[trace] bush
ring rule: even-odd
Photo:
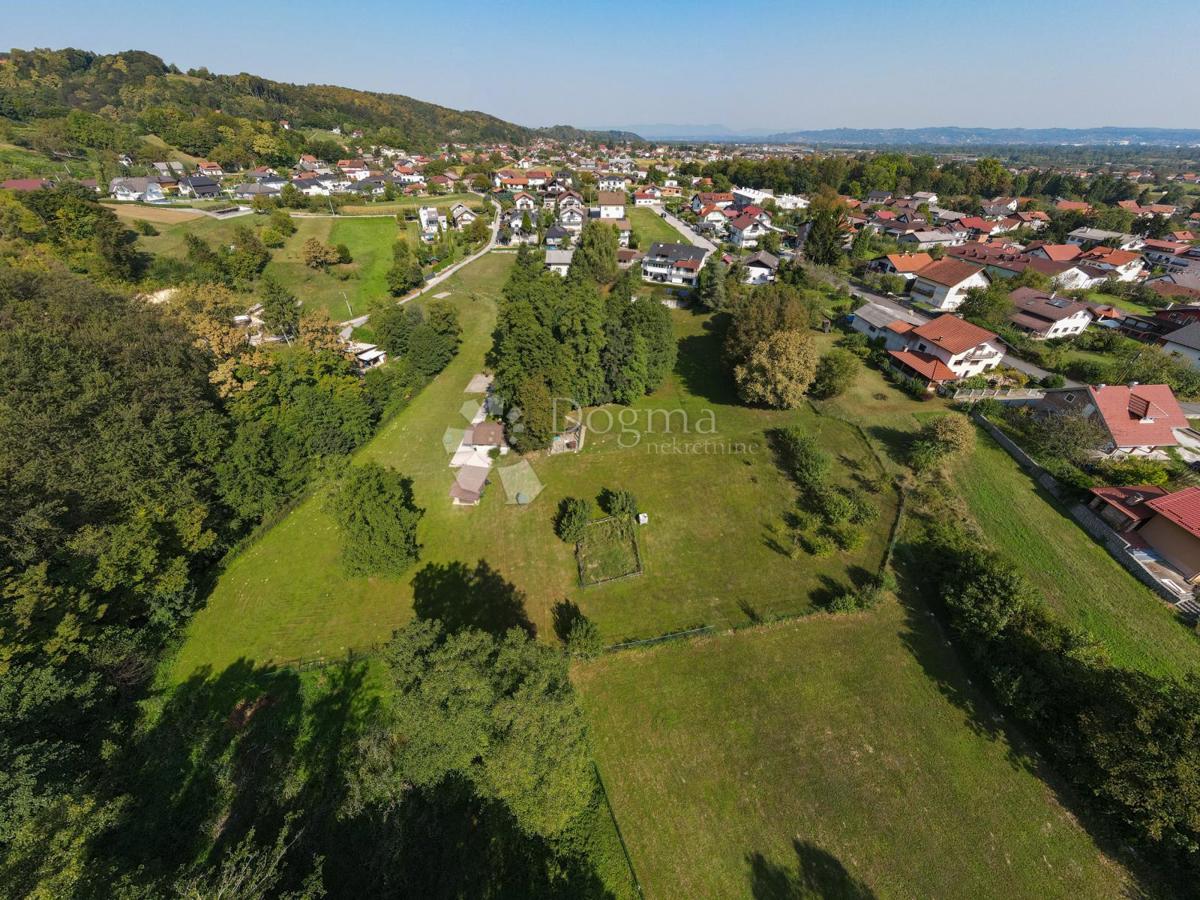
[[[400,575],[418,558],[419,548],[416,538],[417,523],[424,512],[415,505],[410,480],[394,470],[374,463],[349,466],[329,500],[329,507],[341,530],[343,563],[349,575]]]
[[[831,466],[831,459],[817,444],[814,438],[797,427],[774,432],[779,454],[787,472],[801,488],[811,488],[822,484]]]
[[[591,500],[568,497],[561,500],[555,523],[555,530],[560,539],[568,543],[576,543],[582,539],[584,531],[591,520],[593,510]]]
[[[838,489],[826,487],[811,492],[810,500],[815,511],[819,514],[826,525],[834,525],[849,520],[856,510],[856,506],[846,494]]]
[[[597,656],[603,649],[603,645],[599,630],[593,621],[581,615],[577,618],[571,626],[566,641],[566,648],[571,655],[583,658],[591,658]]]
[[[840,395],[852,384],[861,367],[861,363],[855,354],[845,349],[836,348],[826,353],[819,359],[810,392],[816,399],[829,399]]]
[[[141,235],[146,236],[157,236],[159,233],[158,229],[151,223],[147,221],[138,219],[134,221],[133,225],[136,232]]]
[[[865,524],[875,520],[878,516],[879,511],[875,504],[871,502],[861,490],[854,489],[845,491],[845,495],[850,502],[853,508],[849,516],[849,521],[855,524]]]
[[[1128,458],[1123,460],[1112,460],[1101,463],[1098,467],[1101,477],[1110,484],[1119,486],[1150,485],[1160,486],[1166,484],[1171,476],[1166,465],[1158,461],[1149,459]]]
[[[861,546],[864,540],[864,534],[861,529],[847,522],[828,524],[821,530],[841,551],[852,551]]]
[[[631,492],[623,490],[615,490],[606,488],[602,491],[599,499],[600,507],[608,514],[614,516],[636,517],[638,510],[636,498]]]
[[[1057,373],[1052,373],[1043,377],[1040,381],[1042,387],[1050,389],[1055,389],[1064,387],[1066,383],[1065,377]]]
[[[334,247],[337,257],[337,262],[341,264],[346,264],[352,262],[352,257],[349,249],[347,245],[343,243],[339,243]]]
[[[815,558],[822,558],[831,555],[836,547],[834,541],[826,534],[819,532],[814,534],[801,536],[800,542],[803,549]]]

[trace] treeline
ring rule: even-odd
[[[87,146],[129,150],[128,125],[139,134],[155,134],[188,153],[227,162],[242,162],[251,153],[260,162],[291,163],[305,142],[299,127],[330,129],[343,126],[369,129],[377,142],[417,149],[432,149],[452,135],[461,142],[527,142],[535,132],[479,112],[462,112],[401,96],[325,85],[292,85],[245,74],[216,76],[202,69],[184,74],[152,54],[133,50],[108,56],[68,48],[64,50],[13,50],[0,66],[0,115],[20,121],[50,120],[65,123],[72,112],[91,117],[73,126]],[[277,127],[279,119],[290,120],[292,132]]]
[[[381,418],[406,403],[432,374],[427,361],[412,365],[403,355],[361,378],[343,353],[328,317],[300,317],[289,347],[253,348],[230,320],[242,304],[229,289],[216,283],[181,287],[169,303],[154,306],[105,290],[54,265],[20,269],[0,263],[0,506],[0,773],[0,884],[17,897],[44,881],[93,866],[93,843],[121,822],[139,773],[113,769],[114,751],[133,742],[141,698],[165,649],[200,605],[216,562],[251,528],[281,511],[321,474],[370,436]],[[452,340],[439,358],[453,354]]]
[[[675,364],[676,345],[668,310],[654,296],[633,297],[640,281],[634,271],[619,272],[616,260],[617,233],[610,226],[595,222],[586,224],[566,279],[545,271],[540,258],[523,244],[503,292],[490,360],[495,372],[495,391],[512,412],[508,425],[510,442],[521,452],[547,447],[570,403],[583,407],[613,402],[627,404],[656,389]],[[553,400],[559,399],[559,421],[555,421]]]
[[[911,571],[926,596],[936,598],[978,678],[982,679],[993,699],[1052,760],[1057,770],[1071,782],[1083,802],[1106,821],[1118,839],[1132,843],[1149,866],[1181,882],[1193,883],[1200,871],[1200,682],[1194,674],[1181,681],[1116,668],[1109,663],[1102,647],[1088,635],[1057,622],[1036,590],[1004,559],[983,549],[954,526],[932,522],[910,551]]]

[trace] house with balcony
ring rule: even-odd
[[[616,220],[625,218],[626,196],[623,191],[601,191],[598,196],[598,213],[600,219]]]
[[[642,278],[647,281],[691,287],[695,285],[697,277],[705,259],[706,251],[690,244],[670,243],[654,243],[642,260]]]
[[[1021,287],[1008,294],[1014,308],[1007,320],[1016,328],[1027,333],[1032,338],[1037,340],[1070,337],[1080,334],[1094,321],[1095,316],[1090,307],[1083,303],[1059,296],[1054,292],[1048,293],[1029,287]]]
[[[944,314],[917,326],[898,319],[887,326],[889,333],[888,343],[899,347],[888,351],[893,365],[906,375],[923,380],[931,387],[984,373],[998,366],[1005,356],[998,335],[952,315]]]

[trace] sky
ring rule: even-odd
[[[720,124],[736,129],[798,130],[837,127],[1094,127],[1108,125],[1200,128],[1200,59],[1191,37],[1200,33],[1200,3],[1195,0],[1001,0],[796,0],[792,2],[672,0],[640,5],[509,0],[502,4],[465,0],[451,4],[359,1],[343,4],[288,0],[206,0],[200,3],[87,0],[13,4],[0,15],[0,46],[69,47],[98,51],[147,50],[183,68],[204,66],[218,73],[248,72],[281,81],[330,84],[403,94],[454,108],[480,110],[523,125],[632,126],[649,123]]]

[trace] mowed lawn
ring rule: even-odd
[[[387,297],[386,274],[392,263],[393,247],[401,232],[393,218],[296,218],[292,219],[298,229],[279,250],[274,251],[266,271],[274,276],[304,303],[306,309],[326,309],[336,322],[367,313],[370,305]],[[319,270],[306,266],[303,259],[303,245],[311,237],[332,245],[345,244],[353,258],[350,264]]]
[[[788,555],[783,520],[795,509],[796,491],[776,467],[763,433],[774,427],[796,424],[812,432],[837,460],[837,478],[845,484],[878,474],[878,463],[853,427],[805,409],[789,412],[752,411],[737,404],[719,361],[719,343],[706,316],[674,312],[680,351],[678,368],[661,389],[624,411],[612,406],[593,414],[583,453],[533,456],[531,464],[545,490],[527,507],[508,503],[497,475],[477,508],[452,507],[447,494],[454,478],[443,439],[447,429],[467,427],[460,408],[474,399],[463,391],[490,346],[497,297],[514,256],[490,253],[440,285],[461,313],[465,340],[453,363],[358,454],[410,475],[418,504],[426,510],[419,531],[421,562],[402,579],[348,578],[339,564],[339,537],[318,493],[229,564],[179,656],[178,675],[204,663],[219,667],[243,656],[260,662],[317,654],[334,654],[380,642],[413,614],[487,617],[497,612],[478,608],[495,600],[553,641],[553,606],[566,598],[577,603],[610,643],[705,625],[720,627],[812,611],[821,597],[878,567],[895,512],[895,495],[888,489],[874,496],[881,513],[858,550],[824,559]],[[562,497],[595,498],[605,487],[630,490],[651,520],[638,534],[643,575],[581,589],[573,546],[555,538],[552,519]],[[515,587],[515,598],[476,589],[481,576],[494,585],[494,575]]]
[[[1125,870],[1105,858],[1044,782],[1026,768],[994,719],[979,724],[949,698],[965,694],[980,704],[929,618],[889,602],[869,614],[824,616],[614,654],[575,667],[573,677],[589,720],[591,738],[608,794],[646,898],[938,897],[942,898],[1123,897]]]
[[[400,212],[414,212],[420,206],[435,206],[441,209],[448,209],[458,203],[462,203],[475,210],[481,210],[483,206],[483,199],[480,195],[471,193],[454,193],[442,195],[399,198],[391,201],[380,201],[356,204],[347,204],[339,210],[345,215],[385,215]]]
[[[1138,582],[1046,495],[1003,449],[980,430],[977,450],[956,472],[955,481],[966,500],[972,515],[994,547],[1015,564],[1042,592],[1051,606],[1071,623],[1092,632],[1108,649],[1114,664],[1151,673],[1179,675],[1200,670],[1200,641],[1153,592]]]
[[[638,246],[643,252],[648,251],[651,245],[656,242],[667,243],[687,243],[687,240],[652,208],[628,206],[628,214],[632,231],[637,238]]]

